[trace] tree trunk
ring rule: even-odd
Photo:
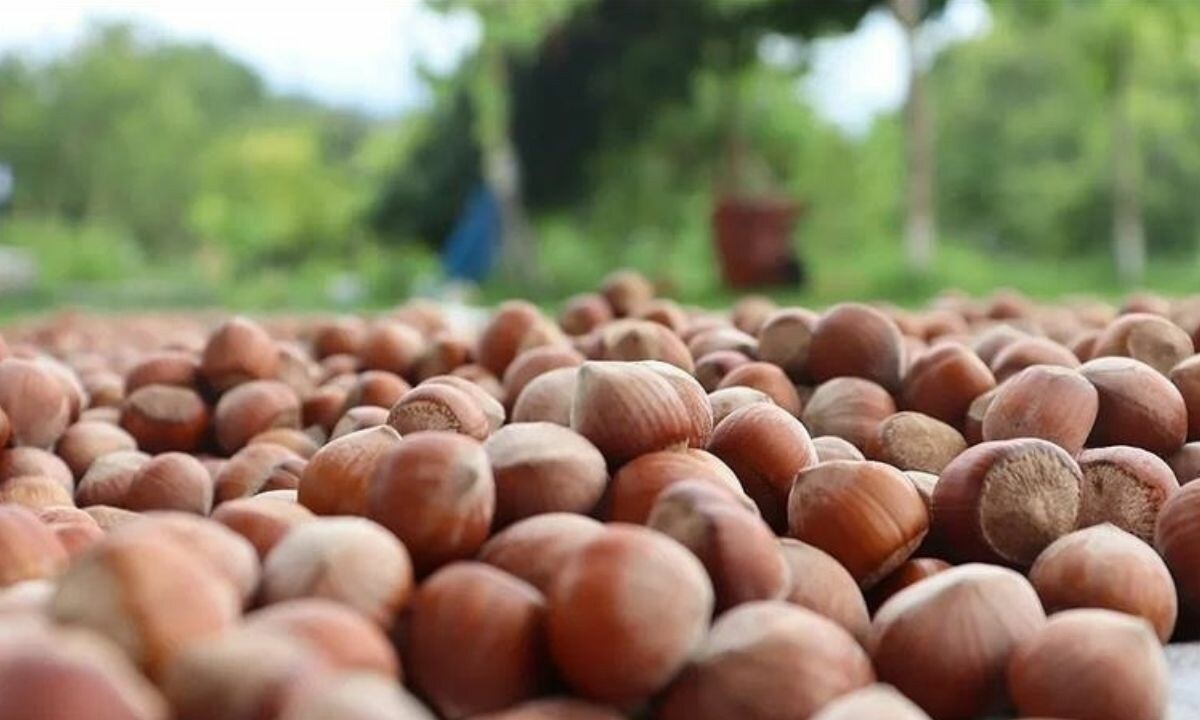
[[[936,235],[935,194],[934,188],[935,160],[934,129],[925,83],[925,70],[917,52],[917,33],[925,0],[891,0],[893,11],[899,19],[905,31],[905,43],[910,66],[909,87],[905,108],[906,204],[905,241],[906,258],[910,268],[923,273],[929,270],[934,255]]]
[[[1145,234],[1140,196],[1139,157],[1130,107],[1131,84],[1127,57],[1121,57],[1116,64],[1111,107],[1112,125],[1113,252],[1118,277],[1124,283],[1131,284],[1140,282],[1144,273],[1146,259]]]
[[[538,278],[533,232],[523,205],[520,161],[510,133],[508,98],[509,85],[507,64],[502,49],[493,46],[485,52],[485,78],[477,91],[480,128],[479,134],[483,158],[483,179],[498,203],[501,219],[500,269],[505,280],[511,283],[525,285],[536,282]]]

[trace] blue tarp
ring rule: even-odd
[[[442,251],[441,262],[447,277],[454,280],[466,280],[478,283],[486,279],[494,264],[496,252],[500,245],[502,224],[499,205],[491,192],[482,184],[474,189],[467,201]]]

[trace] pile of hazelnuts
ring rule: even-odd
[[[59,316],[6,330],[0,345],[0,718],[7,720],[618,720],[945,720],[995,716],[1092,720],[1160,720],[1167,711],[1169,678],[1163,643],[1200,636],[1200,444],[1200,302],[1136,295],[1119,307],[1096,300],[1038,304],[1009,291],[981,300],[946,294],[919,311],[848,302],[819,312],[748,296],[726,311],[696,310],[659,297],[644,276],[622,270],[550,315],[524,300],[503,303],[477,323],[465,323],[437,305],[415,300],[374,317]]]

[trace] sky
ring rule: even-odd
[[[94,21],[131,20],[163,37],[210,42],[257,69],[273,88],[383,115],[394,115],[420,107],[427,97],[418,68],[447,73],[478,41],[480,29],[475,17],[463,12],[447,17],[428,8],[422,0],[313,0],[301,3],[278,0],[156,0],[3,0],[5,7],[0,25],[0,54],[14,52],[45,59],[70,47]],[[869,14],[851,34],[817,40],[810,50],[811,71],[798,86],[798,92],[812,102],[818,113],[853,135],[867,130],[874,115],[900,107],[906,92],[908,74],[901,29],[889,12],[878,10]],[[985,0],[951,0],[941,20],[926,27],[920,41],[928,54],[949,44],[986,32],[990,20]],[[768,54],[787,55],[787,43],[779,40]]]

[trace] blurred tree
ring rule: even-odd
[[[906,54],[908,63],[908,90],[904,106],[905,126],[906,194],[905,247],[908,264],[911,268],[922,273],[928,272],[934,253],[936,225],[934,176],[935,168],[934,128],[926,86],[926,60],[918,50],[918,34],[925,4],[924,0],[891,0],[891,7],[904,29]]]
[[[1188,199],[1200,191],[1200,151],[1191,139],[1200,127],[1200,69],[1195,50],[1198,5],[1164,0],[1138,3],[1061,1],[1032,3],[998,2],[993,7],[993,30],[985,39],[950,50],[931,73],[938,109],[939,168],[938,185],[946,228],[986,247],[1059,254],[1100,250],[1107,237],[1119,278],[1136,282],[1144,267],[1146,247],[1167,251],[1194,248],[1200,239],[1200,209]]]
[[[507,111],[526,202],[535,211],[562,210],[582,201],[593,189],[586,169],[604,158],[638,146],[659,113],[688,103],[697,71],[710,66],[731,71],[756,59],[757,40],[769,32],[802,36],[853,26],[878,0],[839,0],[817,3],[783,0],[706,0],[685,3],[636,0],[592,0],[576,3],[498,3],[481,0],[471,6],[484,9],[484,41],[479,54],[463,71],[464,77],[478,77],[482,61],[497,47],[521,49],[504,52],[511,94]],[[395,238],[416,235],[440,243],[480,169],[472,161],[481,155],[481,145],[463,149],[462,112],[474,113],[471,103],[464,104],[452,88],[463,76],[449,83],[418,145],[383,190],[375,212],[376,227]],[[567,16],[546,10],[546,4],[571,11]],[[426,203],[427,198],[441,198],[442,202]],[[493,81],[489,93],[502,86]],[[494,101],[488,113],[501,106]]]

